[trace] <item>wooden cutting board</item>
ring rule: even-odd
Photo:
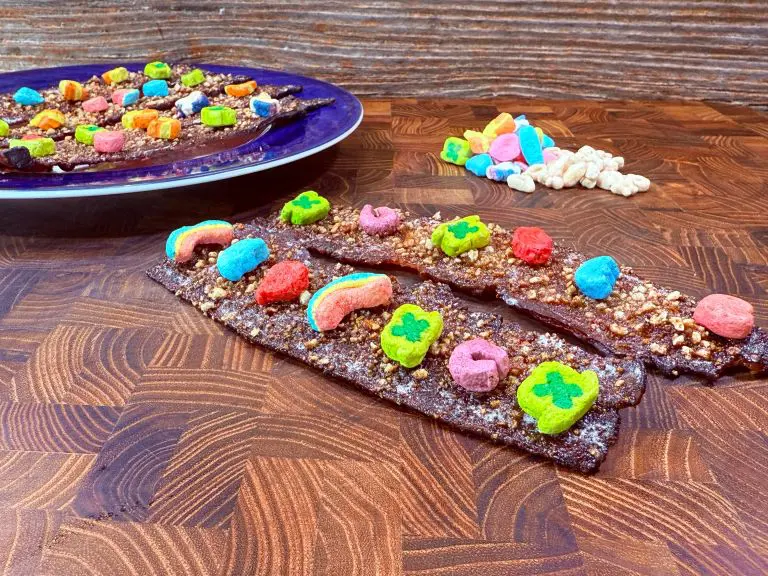
[[[745,375],[725,378],[713,388],[687,377],[672,381],[651,373],[642,405],[624,412],[621,436],[598,475],[583,477],[517,451],[459,434],[242,342],[146,278],[143,271],[160,257],[169,230],[207,218],[241,219],[271,210],[309,186],[338,203],[399,205],[421,214],[466,215],[474,213],[505,226],[536,225],[591,255],[608,253],[650,279],[700,297],[715,290],[736,294],[754,303],[759,325],[768,325],[768,118],[750,109],[720,105],[645,102],[368,100],[362,127],[336,149],[269,173],[182,190],[93,200],[3,202],[0,211],[0,451],[0,573],[57,575],[390,574],[755,574],[768,572],[768,408],[768,379]],[[473,176],[437,158],[443,139],[483,125],[500,111],[524,112],[565,148],[588,144],[625,156],[628,170],[651,177],[653,189],[629,200],[598,190],[538,191],[530,196]]]

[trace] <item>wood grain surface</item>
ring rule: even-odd
[[[0,573],[8,575],[248,575],[252,574],[475,575],[551,573],[565,575],[751,575],[768,573],[768,379],[743,374],[731,375],[712,388],[692,378],[669,380],[651,372],[646,396],[638,408],[622,411],[623,431],[598,475],[585,477],[516,451],[455,432],[241,341],[145,277],[144,271],[161,257],[169,230],[205,218],[243,219],[268,212],[309,186],[341,204],[387,203],[422,214],[479,215],[506,226],[537,225],[591,255],[609,253],[650,279],[701,296],[714,290],[735,293],[754,303],[759,324],[768,326],[768,118],[748,108],[690,103],[402,99],[365,101],[366,118],[359,130],[339,146],[310,159],[263,174],[186,189],[100,199],[4,202],[0,211],[0,535]],[[656,185],[648,192],[627,200],[603,191],[573,190],[519,193],[437,160],[442,139],[485,124],[500,111],[525,112],[566,148],[587,143],[625,156],[629,171],[648,175]],[[542,328],[494,303],[471,301],[537,328]]]
[[[186,61],[249,64],[306,73],[346,86],[361,95],[475,97],[507,96],[558,98],[684,98],[743,103],[768,108],[768,7],[765,0],[607,0],[580,2],[574,0],[434,2],[424,0],[382,1],[313,0],[250,2],[239,0],[185,0],[170,2],[155,0],[127,0],[120,2],[25,0],[0,0],[1,70],[99,61],[161,58]]]

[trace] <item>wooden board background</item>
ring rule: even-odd
[[[605,0],[584,2],[576,0],[434,2],[427,0],[285,1],[127,0],[121,2],[4,0],[0,2],[0,70],[98,61],[161,58],[268,66],[309,74],[343,85],[360,95],[478,97],[502,95],[553,98],[679,98],[735,102],[768,107],[768,3],[764,0]]]
[[[608,252],[649,279],[701,296],[713,290],[737,294],[754,303],[759,324],[768,327],[768,118],[750,109],[718,105],[608,102],[365,100],[366,118],[358,131],[334,150],[267,173],[181,190],[82,200],[3,202],[0,211],[0,555],[0,572],[6,575],[227,576],[292,574],[414,576],[539,574],[617,576],[755,575],[768,573],[768,379],[738,374],[711,388],[692,378],[666,379],[652,373],[641,406],[623,411],[620,437],[597,476],[583,477],[522,453],[455,432],[243,342],[146,278],[143,272],[160,257],[169,230],[207,218],[242,219],[270,211],[309,186],[338,203],[398,205],[422,214],[479,215],[506,226],[538,225],[593,256]],[[483,125],[500,111],[525,112],[565,147],[586,143],[626,156],[628,170],[651,177],[652,191],[630,199],[592,190],[541,191],[527,196],[437,160],[444,137]]]

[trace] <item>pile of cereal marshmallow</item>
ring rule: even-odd
[[[643,176],[619,172],[624,165],[624,158],[586,145],[574,152],[556,147],[554,141],[539,128],[531,125],[524,115],[514,117],[508,113],[501,113],[480,132],[470,130],[464,131],[464,138],[450,137],[446,139],[440,156],[444,161],[464,167],[475,175],[498,181],[506,181],[510,188],[527,193],[534,192],[536,183],[554,189],[574,187],[578,184],[586,188],[600,188],[625,197],[649,190],[650,181]]]

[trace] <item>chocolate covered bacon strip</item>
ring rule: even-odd
[[[279,231],[270,226],[234,225],[235,239],[258,237],[267,241],[270,253],[268,261],[236,283],[220,278],[210,246],[198,246],[191,260],[181,264],[168,259],[148,271],[149,276],[214,319],[221,322],[251,342],[286,355],[384,398],[435,418],[462,430],[472,432],[550,459],[558,463],[583,472],[596,471],[618,434],[619,408],[638,404],[644,390],[644,369],[640,362],[604,358],[570,345],[555,335],[525,332],[494,314],[468,311],[446,286],[426,281],[405,289],[395,281],[392,302],[386,307],[358,310],[348,315],[336,329],[320,332],[311,329],[305,305],[296,300],[258,305],[254,296],[266,270],[277,262],[304,262],[311,272],[309,291],[316,292],[335,278],[353,272],[348,266],[328,263],[311,257],[292,231]],[[600,382],[599,396],[587,413],[568,431],[553,435],[540,433],[535,420],[523,413],[516,401],[516,388],[537,365],[546,361],[558,361],[579,371],[594,370]],[[388,359],[379,345],[380,335],[396,307],[407,303],[440,313],[445,327],[418,368],[406,369]],[[448,358],[459,343],[475,338],[489,339],[510,354],[509,375],[488,393],[476,394],[456,385],[449,371]]]
[[[677,291],[659,287],[634,275],[631,268],[624,267],[609,296],[602,300],[594,300],[582,294],[574,283],[573,273],[586,259],[583,254],[556,245],[548,261],[540,265],[530,265],[515,257],[512,248],[513,233],[493,224],[487,225],[492,235],[488,247],[468,251],[458,257],[450,257],[432,243],[432,233],[442,222],[437,218],[415,218],[405,213],[401,214],[401,224],[394,234],[386,236],[368,234],[360,227],[360,211],[350,208],[334,208],[325,220],[296,230],[309,250],[352,264],[381,267],[392,266],[408,269],[471,294],[498,297],[512,307],[525,312],[551,326],[569,332],[603,352],[636,357],[672,376],[685,372],[715,379],[730,367],[740,366],[755,371],[768,370],[768,333],[755,327],[745,339],[735,340],[718,336],[696,323],[693,317],[696,300]],[[275,217],[267,221],[282,227],[289,226]]]

